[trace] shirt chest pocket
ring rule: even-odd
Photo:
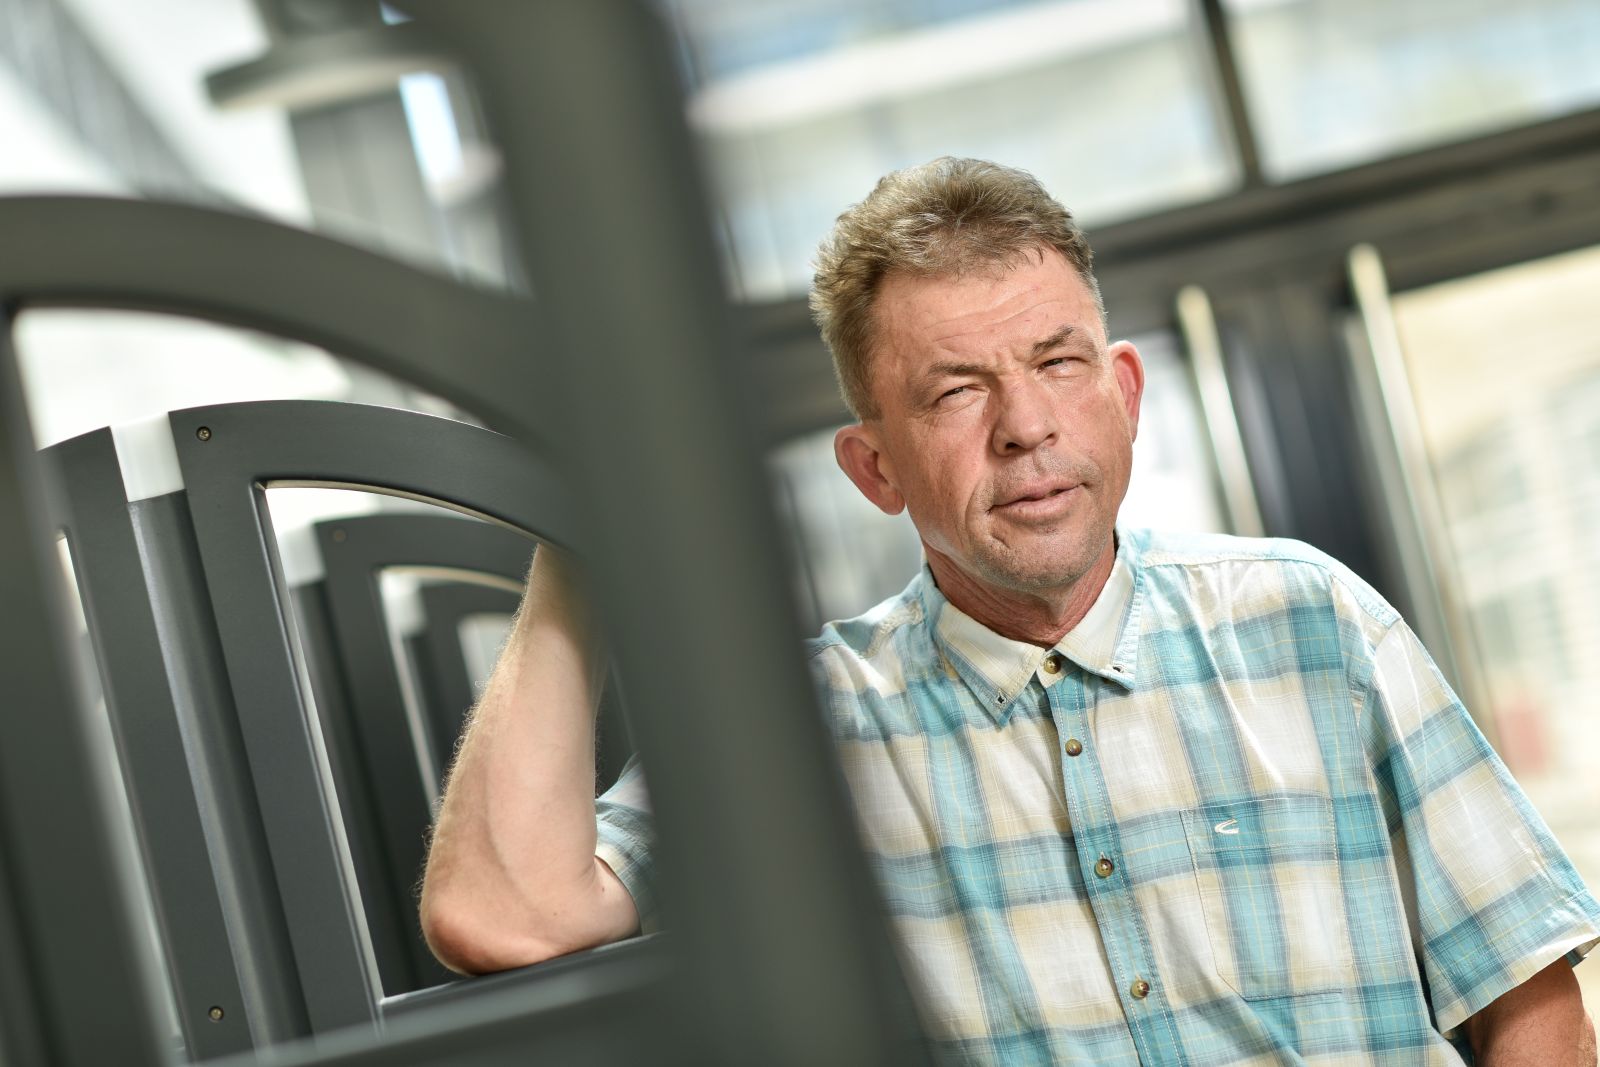
[[[1331,804],[1326,797],[1290,796],[1212,805],[1184,812],[1184,824],[1207,933],[1219,978],[1246,999],[1272,998],[1351,988],[1356,984]]]

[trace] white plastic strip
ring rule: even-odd
[[[162,414],[114,426],[111,429],[127,497],[130,502],[162,496],[185,488],[167,414]]]

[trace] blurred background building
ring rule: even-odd
[[[689,121],[701,145],[730,295],[761,382],[775,505],[787,521],[803,625],[857,613],[905,584],[920,557],[909,523],[877,514],[833,468],[831,432],[846,417],[803,304],[813,249],[836,215],[886,171],[945,154],[990,158],[1030,170],[1081,219],[1096,246],[1114,334],[1138,341],[1150,379],[1126,521],[1135,525],[1297,536],[1342,557],[1405,611],[1591,883],[1600,885],[1600,779],[1590,770],[1600,738],[1600,115],[1600,6],[1589,0],[1043,0],[660,0],[678,43]],[[503,232],[499,157],[463,74],[440,60],[400,13],[371,0],[0,0],[0,193],[102,194],[196,201],[308,227],[486,287],[525,287]],[[40,445],[194,404],[267,397],[344,398],[470,418],[416,389],[302,345],[149,314],[30,309],[17,337]],[[308,490],[274,490],[273,513],[286,543],[317,517],[400,505]],[[494,626],[470,634],[481,671]],[[1600,1004],[1600,974],[1580,967],[1591,1005]]]

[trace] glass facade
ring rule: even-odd
[[[1559,115],[1600,103],[1600,6],[1589,0],[1536,0],[1515,4],[1473,0],[1224,0],[1267,177],[1280,180],[1365,162],[1400,152]]]
[[[1600,781],[1592,772],[1592,754],[1600,744],[1600,523],[1600,318],[1592,298],[1600,288],[1600,249],[1590,249],[1396,295],[1392,302],[1423,437],[1444,517],[1451,580],[1473,640],[1460,654],[1476,657],[1490,706],[1474,710],[1493,733],[1498,749],[1592,886],[1600,881]],[[1600,997],[1600,978],[1580,968],[1592,1001]]]
[[[693,85],[688,114],[701,139],[718,202],[735,290],[745,298],[768,299],[805,291],[815,248],[841,211],[864,197],[883,173],[943,155],[988,157],[1028,170],[1085,222],[1100,223],[1214,195],[1229,188],[1236,175],[1207,92],[1202,58],[1183,0],[1064,0],[1033,4],[961,2],[742,5],[686,1],[675,4]]]

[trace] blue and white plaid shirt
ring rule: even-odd
[[[1084,620],[1051,651],[998,636],[951,606],[924,570],[903,593],[856,620],[829,625],[809,648],[871,859],[922,996],[929,1030],[959,1061],[992,1064],[1456,1064],[1461,1060],[1443,1033],[1564,954],[1574,963],[1600,939],[1600,907],[1395,610],[1343,566],[1301,543],[1122,532],[1110,581]],[[599,804],[600,853],[634,895],[648,929],[655,921],[649,813],[636,767]]]

